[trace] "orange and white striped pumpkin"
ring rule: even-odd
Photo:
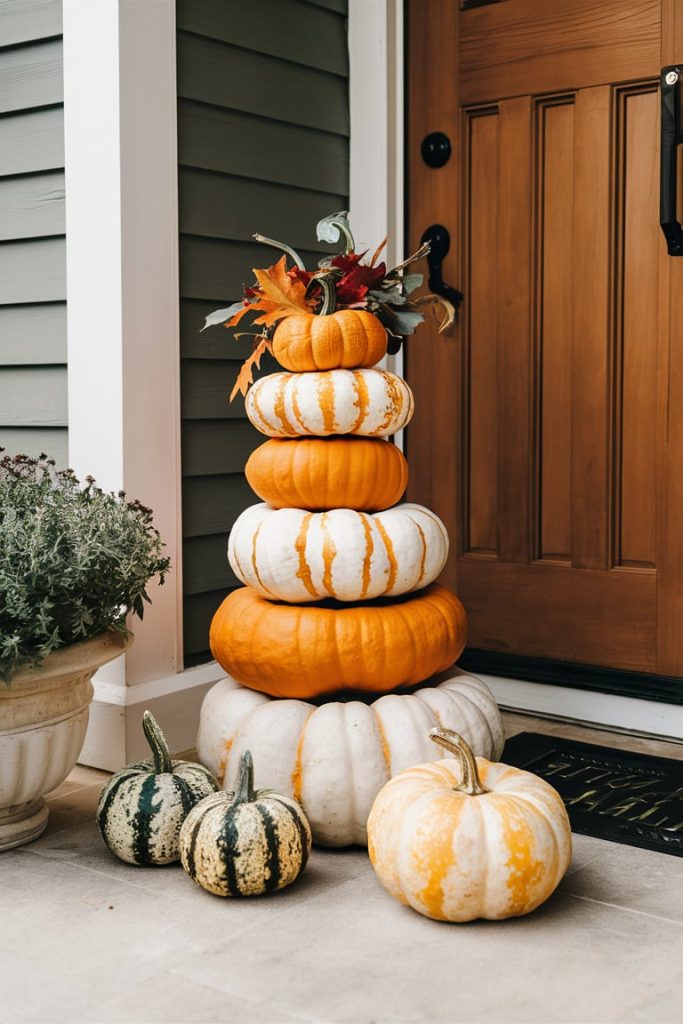
[[[322,372],[274,373],[258,379],[248,391],[245,401],[246,412],[253,426],[270,437],[323,436],[352,434],[371,437],[383,437],[391,435],[408,423],[413,413],[413,395],[405,381],[388,371],[373,368],[352,370],[338,369]]]
[[[359,701],[330,701],[318,706],[304,701],[275,699],[241,686],[229,677],[216,684],[207,694],[202,705],[197,744],[200,759],[227,790],[234,789],[243,751],[253,751],[257,787],[272,789],[300,802],[310,823],[316,843],[332,847],[367,843],[366,820],[376,795],[389,778],[412,765],[439,758],[442,754],[428,738],[429,730],[439,724],[458,730],[477,754],[494,759],[499,758],[505,740],[500,714],[491,692],[482,681],[455,668],[435,677],[430,684],[411,693],[385,695],[369,704]]]
[[[571,830],[566,810],[560,795],[547,782],[524,770],[475,757],[463,738],[445,727],[432,728],[430,737],[456,757],[412,767],[394,777],[378,793],[367,822],[369,857],[382,884],[394,898],[432,919],[462,922],[483,918],[496,920],[530,913],[551,895],[564,875],[572,856]]]
[[[312,602],[330,597],[345,602],[401,595],[426,586],[435,580],[444,567],[448,553],[448,536],[445,526],[435,514],[419,505],[405,504],[372,515],[344,508],[318,513],[291,508],[276,510],[263,502],[249,507],[238,518],[231,531],[228,548],[229,562],[237,577],[265,597],[292,603]]]

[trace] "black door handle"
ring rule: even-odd
[[[683,68],[675,65],[662,68],[661,77],[661,153],[660,176],[660,225],[666,239],[668,254],[672,256],[683,256],[683,228],[677,218],[676,212],[677,186],[677,161],[678,147],[682,140],[680,120],[680,87]]]
[[[421,239],[421,243],[429,242],[430,250],[427,257],[429,270],[428,285],[431,292],[442,297],[450,302],[456,310],[460,307],[464,297],[462,292],[444,282],[443,275],[442,263],[450,248],[450,236],[448,230],[443,225],[435,224],[425,230]]]

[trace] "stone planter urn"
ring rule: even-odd
[[[34,840],[44,831],[48,818],[48,809],[42,797],[63,782],[75,766],[85,738],[93,692],[91,678],[98,668],[122,654],[133,638],[112,630],[86,642],[65,647],[50,654],[38,667],[19,671],[8,685],[0,681],[0,852]]]

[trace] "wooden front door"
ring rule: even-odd
[[[407,441],[412,475],[410,497],[436,509],[449,526],[453,550],[447,574],[469,611],[471,648],[675,676],[683,676],[683,260],[669,257],[659,226],[660,69],[683,59],[683,4],[675,0],[508,0],[474,5],[453,0],[408,0],[408,69],[409,224],[411,249],[429,225],[440,222],[451,234],[451,251],[444,264],[444,279],[466,294],[457,325],[446,337],[426,334],[407,344],[407,377],[415,392],[417,411]],[[421,139],[434,130],[448,134],[454,152],[443,168],[428,168],[420,156]]]

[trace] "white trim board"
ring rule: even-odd
[[[188,750],[195,747],[202,701],[209,689],[227,674],[215,661],[180,673],[131,687],[123,687],[95,678],[94,683],[95,696],[90,710],[90,718],[87,736],[79,761],[83,764],[109,771],[116,771],[130,761],[149,757],[149,749],[144,738],[141,725],[143,712],[149,709],[161,724],[172,753]]]
[[[489,686],[501,708],[553,719],[562,719],[620,732],[632,733],[683,742],[683,706],[528,681],[476,673]]]
[[[348,16],[350,139],[350,219],[358,251],[374,248],[387,236],[386,261],[391,268],[404,258],[404,119],[403,0],[349,0]],[[403,351],[386,357],[385,364],[390,371],[399,375],[403,373]],[[396,445],[403,449],[403,430],[394,435]]]

